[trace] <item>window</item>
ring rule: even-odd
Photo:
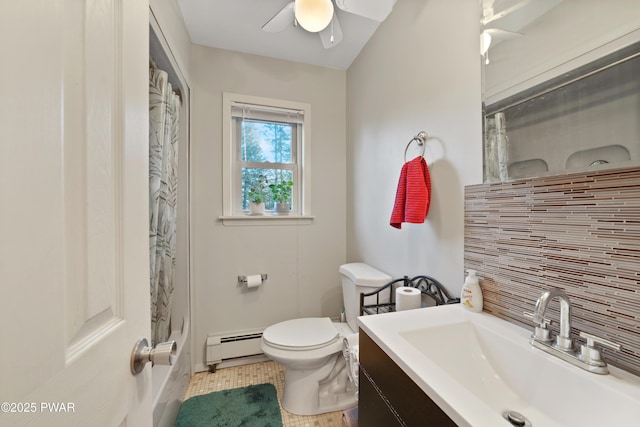
[[[249,212],[249,193],[254,186],[261,182],[266,184],[264,201],[266,212],[260,219],[276,219],[275,210],[275,202],[268,185],[291,181],[294,183],[290,193],[290,213],[288,217],[298,219],[309,215],[308,192],[309,163],[305,155],[308,151],[310,112],[309,104],[226,93],[223,95],[224,187],[223,220],[246,219]]]

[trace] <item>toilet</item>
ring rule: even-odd
[[[349,368],[343,354],[344,338],[358,332],[356,319],[359,314],[359,293],[369,292],[389,282],[391,277],[364,263],[350,263],[340,266],[346,323],[332,322],[330,318],[302,318],[283,321],[266,328],[261,339],[261,349],[267,357],[285,366],[285,375],[284,390],[281,403],[284,410],[297,415],[314,415],[346,409],[357,405],[357,387],[349,378]]]

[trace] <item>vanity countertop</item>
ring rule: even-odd
[[[423,391],[459,426],[480,427],[511,426],[502,414],[507,410],[519,412],[528,419],[533,427],[554,427],[618,425],[636,425],[640,414],[640,378],[611,366],[609,376],[590,373],[532,347],[529,343],[530,331],[486,313],[472,313],[459,304],[358,317],[358,324]]]

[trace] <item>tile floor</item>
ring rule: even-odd
[[[271,383],[276,386],[279,402],[282,394],[284,379],[284,366],[272,361],[268,361],[239,366],[219,369],[215,373],[203,372],[195,374],[191,379],[185,395],[185,400],[190,397],[217,391],[245,386],[254,384]],[[283,427],[342,427],[342,411],[335,412],[314,416],[300,416],[289,413],[281,408]]]

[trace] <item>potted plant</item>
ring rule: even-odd
[[[278,214],[285,215],[289,214],[290,208],[290,204],[292,193],[292,186],[294,185],[293,181],[282,181],[276,184],[270,184],[269,187],[271,189],[272,197],[276,204],[275,208],[275,212]]]
[[[264,214],[265,206],[266,193],[268,184],[265,176],[261,174],[252,184],[249,189],[248,193],[249,205],[249,210],[251,215],[260,215]]]

